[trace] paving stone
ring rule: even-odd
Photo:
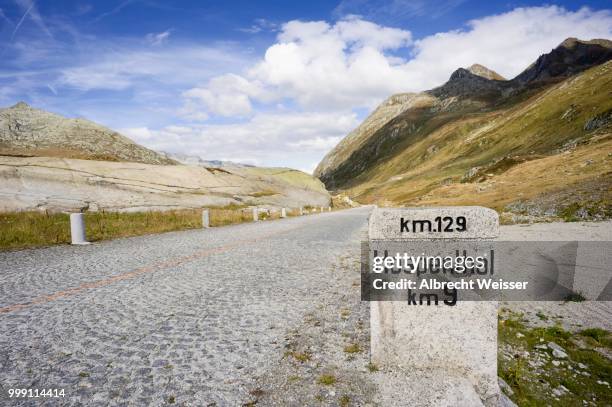
[[[101,400],[112,400],[111,405],[163,405],[173,391],[178,405],[240,405],[248,399],[247,385],[252,377],[263,373],[280,351],[270,343],[282,343],[287,328],[299,323],[305,313],[321,300],[321,287],[329,280],[331,267],[339,255],[356,246],[370,209],[360,209],[275,221],[113,240],[85,246],[64,246],[0,253],[0,309],[32,302],[37,303],[0,313],[0,384],[21,387],[36,383],[64,389],[67,396],[62,405],[92,405]],[[124,276],[143,269],[149,270],[128,278]],[[35,405],[25,399],[14,405]]]

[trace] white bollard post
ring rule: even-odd
[[[303,216],[304,215],[304,211],[302,206],[301,208],[300,206],[299,211],[300,216]]]
[[[286,218],[287,216],[286,212],[286,208],[281,208],[281,218]]]
[[[202,214],[202,227],[204,228],[208,228],[210,227],[209,210],[207,209],[203,209]]]
[[[322,205],[320,208],[320,212],[322,213],[324,209]]]
[[[332,210],[331,206],[329,207],[328,208],[328,212],[331,212]]]
[[[256,222],[259,220],[258,215],[258,209],[259,208],[255,207],[253,209],[253,221]]]
[[[83,213],[70,213],[71,238],[71,244],[76,245],[85,245],[91,243],[86,241],[85,226],[84,220]]]

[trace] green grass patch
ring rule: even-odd
[[[597,344],[605,347],[612,348],[612,336],[610,332],[606,330],[598,328],[590,328],[582,331],[578,334],[593,339]]]
[[[279,194],[278,193],[278,192],[270,190],[262,190],[264,191],[260,191],[249,194],[251,196],[256,198],[261,197],[271,196]]]
[[[353,344],[351,344],[344,347],[344,352],[350,354],[357,353],[361,352],[361,348],[360,348],[359,344],[355,343]]]
[[[311,360],[311,353],[307,352],[290,351],[285,353],[286,358],[287,357],[291,357],[295,360],[301,363],[303,363],[307,362]]]
[[[583,400],[600,405],[612,405],[612,391],[603,382],[612,383],[612,366],[609,360],[595,349],[602,347],[611,349],[610,332],[602,329],[588,329],[578,333],[569,332],[558,326],[539,328],[526,327],[520,316],[510,314],[509,319],[500,321],[498,325],[498,338],[500,351],[498,358],[498,373],[515,392],[511,399],[520,406],[558,405],[563,406],[583,405]],[[551,350],[547,345],[550,341],[562,347],[567,354],[567,359],[554,359]],[[570,391],[555,397],[553,390],[563,386]]]
[[[251,222],[253,219],[253,215],[251,210],[239,208],[236,209],[232,208],[225,209],[221,208],[214,208],[209,210],[210,222],[210,226],[215,227],[222,226],[247,222]]]
[[[572,292],[572,293],[566,296],[564,300],[566,302],[582,302],[586,300],[586,298],[579,292]]]
[[[332,385],[336,383],[337,382],[337,378],[334,376],[329,374],[325,374],[320,376],[319,377],[317,380],[318,383],[324,385]]]
[[[604,219],[609,219],[612,215],[612,204],[607,200],[603,199],[598,201],[581,201],[572,203],[559,211],[559,216],[567,222],[576,222],[580,221],[591,220],[598,217]]]

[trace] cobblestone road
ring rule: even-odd
[[[299,323],[329,292],[325,282],[344,277],[335,276],[332,266],[342,254],[358,247],[361,229],[365,228],[369,207],[276,221],[114,240],[81,247],[65,246],[5,253],[0,253],[0,388],[64,388],[67,396],[60,402],[56,399],[15,402],[0,398],[0,405],[203,405],[239,405],[249,399],[248,384],[278,358],[287,329]]]

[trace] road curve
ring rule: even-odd
[[[279,352],[286,329],[295,324],[326,295],[325,285],[334,272],[332,266],[339,256],[358,247],[370,208],[348,210],[288,219],[113,240],[86,246],[64,246],[0,253],[0,388],[66,389],[61,405],[161,405],[171,401],[181,405],[238,405],[248,398],[241,382],[262,373]],[[58,399],[22,400],[8,405],[57,405]]]

